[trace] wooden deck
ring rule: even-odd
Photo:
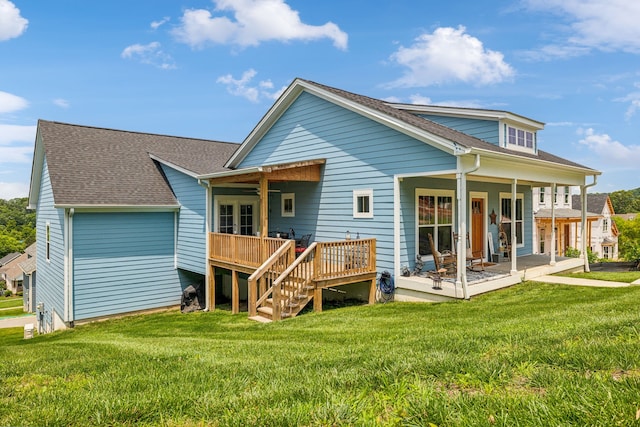
[[[239,303],[238,272],[250,274],[248,281],[248,305],[250,318],[257,320],[278,320],[296,315],[312,300],[315,311],[322,310],[322,289],[367,281],[370,287],[369,302],[373,303],[375,299],[376,271],[376,239],[364,239],[329,242],[314,242],[303,253],[296,257],[294,240],[214,233],[209,234],[209,253],[210,283],[208,283],[209,306],[214,308],[215,268],[221,268],[231,271],[232,279],[232,312],[239,313]]]

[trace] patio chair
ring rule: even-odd
[[[505,232],[503,225],[500,222],[499,229],[498,239],[499,247],[499,252],[502,251],[502,255],[506,258],[511,258],[511,250],[510,233]]]
[[[470,270],[475,271],[475,268],[480,267],[480,271],[484,271],[484,261],[483,252],[481,251],[474,253],[472,250],[470,242],[469,233],[466,233],[466,242],[465,255],[467,268]],[[453,233],[454,248],[458,249],[457,248],[459,233]]]
[[[441,273],[441,271],[443,275],[450,276],[456,275],[456,258],[454,254],[450,251],[446,250],[441,253],[435,247],[432,235],[429,232],[428,237],[434,261],[436,272]]]
[[[312,234],[306,234],[301,237],[299,241],[297,240],[296,239],[296,244],[295,251],[297,257],[301,254],[308,248],[309,244]]]

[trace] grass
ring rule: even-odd
[[[21,297],[11,297],[7,298],[0,298],[0,309],[8,308],[21,307],[23,306],[23,298]]]
[[[21,328],[0,330],[0,425],[44,425],[281,426],[399,425],[408,426],[537,426],[541,425],[612,426],[640,425],[640,337],[638,305],[640,287],[606,289],[526,283],[466,301],[436,304],[395,303],[328,310],[277,323],[261,324],[224,312],[182,314],[176,311],[106,321],[23,341]]]
[[[556,274],[561,276],[597,280],[612,281],[626,283],[631,283],[636,280],[640,279],[640,271],[632,271],[610,272],[590,272],[562,273]]]

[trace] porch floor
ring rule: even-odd
[[[467,289],[469,297],[514,285],[525,280],[535,280],[536,277],[579,268],[583,266],[584,261],[579,258],[556,257],[556,265],[550,266],[551,257],[547,255],[525,255],[517,258],[517,274],[511,274],[511,263],[508,259],[498,263],[486,266],[484,271],[473,271],[467,270]],[[456,277],[443,277],[441,289],[434,289],[434,283],[429,277],[428,271],[423,271],[418,275],[407,277],[399,277],[396,281],[396,301],[431,301],[436,302],[464,298],[462,286],[456,283]]]

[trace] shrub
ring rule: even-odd
[[[566,257],[577,258],[580,256],[580,250],[571,247],[567,247],[565,250],[565,255]]]
[[[13,295],[12,291],[7,289],[7,290],[4,291],[4,297],[11,297]]]

